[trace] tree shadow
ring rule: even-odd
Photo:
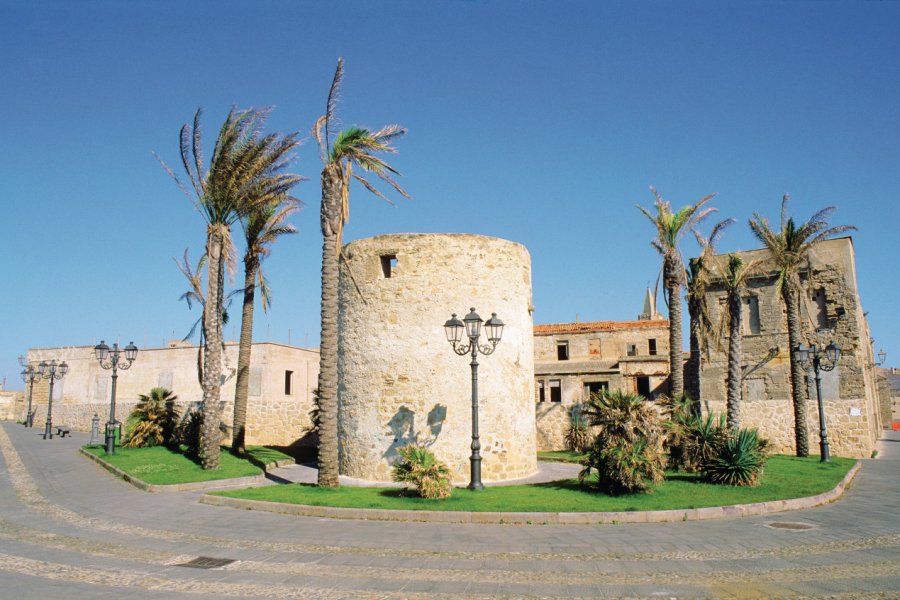
[[[415,421],[416,413],[405,406],[401,406],[387,424],[389,430],[388,435],[392,438],[392,442],[382,456],[386,461],[393,463],[398,457],[398,450],[411,444],[420,444],[426,446],[431,446],[439,436],[446,418],[446,406],[437,403],[429,412],[426,417],[426,429],[416,431]]]

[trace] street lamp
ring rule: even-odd
[[[22,379],[28,386],[28,400],[27,411],[25,419],[25,427],[33,427],[32,397],[34,382],[41,378],[39,371],[34,365],[28,363],[24,356],[19,356],[20,365],[24,367],[21,373]]]
[[[128,370],[137,356],[138,348],[131,342],[122,350],[118,348],[118,343],[114,343],[112,349],[102,340],[94,349],[96,358],[103,369],[112,369],[112,378],[109,420],[106,425],[105,438],[106,454],[115,454],[115,433],[116,425],[115,410],[117,375],[117,369]]]
[[[477,379],[478,367],[477,354],[489,355],[493,353],[501,338],[504,325],[494,312],[486,323],[481,318],[475,311],[474,306],[461,322],[455,313],[444,325],[446,336],[456,354],[462,356],[471,353],[472,401],[472,435],[470,463],[470,482],[467,487],[471,490],[482,490],[484,486],[481,480],[481,467],[480,444],[478,422],[478,396]],[[482,323],[484,324],[489,344],[479,346],[478,341],[480,336]],[[469,341],[468,345],[461,344],[464,329]]]
[[[53,389],[55,381],[62,379],[67,373],[69,368],[65,360],[59,363],[55,360],[48,361],[41,361],[38,366],[38,373],[40,377],[49,380],[48,408],[43,439],[52,439],[52,411]]]
[[[876,368],[877,367],[881,366],[885,363],[886,357],[886,353],[882,348],[877,355],[879,360],[879,361],[875,363]]]
[[[801,344],[794,349],[794,356],[805,369],[814,368],[820,428],[820,462],[830,462],[830,455],[821,388],[821,378],[820,371],[833,371],[841,357],[841,348],[832,341],[828,345],[823,356],[820,349],[814,344],[807,348]],[[828,364],[823,364],[823,359],[827,359]]]

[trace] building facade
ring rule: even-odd
[[[800,308],[804,345],[816,344],[821,350],[832,341],[842,349],[842,355],[835,369],[821,372],[827,430],[832,454],[850,457],[869,457],[874,449],[882,424],[875,373],[875,361],[867,322],[861,305],[856,278],[855,257],[851,238],[845,237],[820,242],[802,276],[804,290]],[[761,260],[758,276],[752,278],[745,293],[742,313],[742,366],[744,374],[742,389],[741,419],[743,427],[755,427],[770,443],[773,452],[792,454],[795,450],[794,419],[790,379],[790,351],[785,308],[777,282],[777,273],[766,249],[736,253],[746,262]],[[704,342],[710,353],[704,359],[701,374],[701,394],[705,409],[720,413],[725,411],[727,361],[727,339],[720,342],[708,335]],[[818,453],[819,425],[814,377],[809,372],[806,377],[807,419],[810,453]],[[706,296],[713,324],[718,322],[726,309],[725,292],[714,278]]]
[[[301,443],[312,443],[310,412],[313,406],[313,391],[318,383],[319,351],[271,343],[254,343],[251,360],[248,404],[247,443],[286,446]],[[95,357],[93,346],[30,349],[27,360],[35,364],[43,360],[65,360],[69,367],[68,375],[53,384],[53,423],[66,425],[76,430],[89,431],[95,413],[104,424],[110,415],[111,371],[102,369]],[[147,394],[156,386],[174,391],[182,410],[195,406],[203,399],[197,373],[198,348],[187,342],[171,342],[166,348],[141,348],[130,369],[117,371],[116,416],[123,423],[141,394]],[[228,342],[224,353],[221,401],[222,417],[230,441],[238,347],[236,342]],[[46,419],[49,389],[48,381],[35,382],[32,397],[35,427],[42,427]],[[20,402],[14,413],[24,415],[26,409]],[[27,398],[28,389],[20,398]]]
[[[650,292],[640,319],[635,321],[601,321],[538,325],[534,326],[535,368],[535,395],[538,450],[566,450],[564,436],[569,426],[571,411],[589,398],[590,393],[605,389],[618,389],[640,394],[651,400],[668,391],[668,321],[660,318],[650,301]]]

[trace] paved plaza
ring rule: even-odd
[[[878,459],[866,460],[848,492],[836,503],[812,509],[728,520],[620,525],[492,525],[382,522],[300,517],[200,505],[197,492],[147,494],[112,476],[77,452],[88,436],[76,433],[71,437],[42,440],[40,432],[7,422],[0,424],[0,598],[130,599],[157,598],[429,598],[452,599],[554,597],[738,598],[805,597],[900,598],[900,434],[885,431]]]

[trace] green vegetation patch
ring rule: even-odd
[[[335,489],[320,488],[309,484],[291,484],[212,493],[221,496],[305,505],[362,508],[491,512],[613,512],[682,509],[752,503],[810,496],[833,489],[855,463],[853,459],[833,458],[831,463],[820,463],[817,457],[800,458],[776,455],[768,460],[760,485],[752,487],[734,487],[704,483],[696,474],[669,472],[664,482],[653,487],[650,493],[613,497],[580,487],[575,479],[537,484],[505,486],[488,486],[483,491],[475,492],[462,488],[454,489],[451,498],[440,500],[426,500],[415,496],[415,492],[389,488],[342,487]]]
[[[565,462],[578,464],[583,459],[587,457],[588,454],[574,451],[541,451],[537,453],[538,460],[550,462]]]
[[[274,448],[265,446],[246,446],[247,454],[257,461],[262,464],[269,465],[279,461],[286,461],[293,462],[294,458],[292,456]]]
[[[220,455],[220,468],[216,470],[203,470],[200,465],[185,455],[162,446],[143,448],[127,448],[117,447],[114,455],[106,455],[103,446],[85,446],[85,450],[95,455],[132,476],[151,484],[166,485],[235,478],[260,475],[262,470],[245,459],[237,458],[225,450]]]

